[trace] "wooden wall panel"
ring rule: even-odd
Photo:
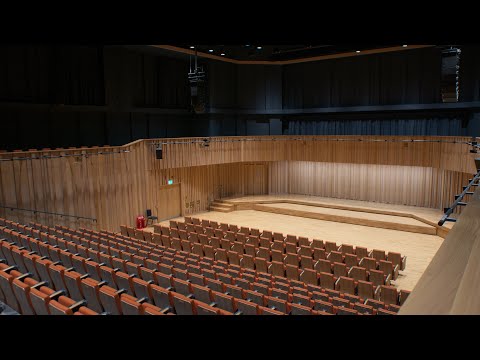
[[[210,145],[206,147],[190,141],[201,141],[205,138],[189,138],[146,140],[149,158],[154,162],[155,156],[155,146],[160,140],[163,144],[163,159],[154,163],[155,169],[161,169],[177,167],[198,166],[236,162],[269,161],[293,160],[344,163],[376,164],[432,167],[461,172],[476,172],[472,161],[475,155],[468,153],[471,147],[465,144],[472,138],[462,137],[432,137],[380,136],[253,136],[246,137],[210,137]],[[421,142],[417,141],[399,142],[399,140],[429,140],[435,142]],[[376,141],[359,141],[359,139]]]
[[[294,161],[270,162],[269,171],[269,194],[299,194],[358,200],[374,201],[378,202],[426,207],[442,209],[454,202],[454,195],[462,191],[462,186],[467,184],[470,174],[448,171],[433,168],[389,165],[355,164]]]
[[[406,143],[382,141],[361,143],[355,136],[341,136],[345,141],[337,141],[338,137],[318,136],[264,136],[260,137],[233,137],[211,138],[210,146],[206,147],[190,141],[202,138],[141,140],[119,147],[85,148],[0,154],[0,205],[34,210],[95,218],[96,222],[52,215],[0,208],[0,215],[21,222],[35,221],[51,225],[60,224],[75,227],[83,226],[117,231],[120,224],[134,225],[135,217],[150,207],[153,211],[159,202],[161,185],[166,185],[169,178],[181,184],[181,210],[186,215],[208,209],[209,204],[216,198],[244,195],[244,163],[271,164],[266,176],[269,191],[275,193],[302,193],[441,208],[448,205],[475,171],[474,154],[470,154],[468,145],[451,141],[467,142],[470,138],[432,137],[423,139],[450,142]],[[157,142],[165,142],[162,161],[155,158],[155,147]],[[372,137],[363,138],[382,140],[400,140],[408,137]],[[28,158],[28,160],[16,160],[12,158]]]

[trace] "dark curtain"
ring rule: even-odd
[[[441,102],[441,54],[439,49],[433,48],[427,48],[380,54],[360,56],[288,65],[283,66],[283,107],[287,109],[380,105],[403,104],[436,103]]]
[[[155,56],[147,54],[142,54],[142,68],[139,74],[143,89],[143,101],[136,106],[167,108],[188,108],[190,103],[190,90],[188,80],[188,61],[182,60]]]
[[[100,47],[32,46],[1,46],[0,51],[0,101],[52,104],[81,105],[105,105],[103,70],[103,52]]]
[[[284,135],[361,135],[424,136],[466,136],[466,129],[463,127],[461,118],[435,118],[403,119],[400,118],[396,119],[386,119],[338,120],[290,120]]]
[[[461,46],[459,78],[459,101],[480,101],[480,44],[475,46]]]

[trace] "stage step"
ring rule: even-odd
[[[215,200],[217,201],[213,201],[209,208],[211,212],[212,211],[225,212],[230,212],[234,210],[234,205],[233,205],[219,201]]]

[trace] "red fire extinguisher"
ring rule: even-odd
[[[142,229],[146,227],[145,220],[144,216],[142,215],[138,215],[136,219],[136,228],[138,229]]]

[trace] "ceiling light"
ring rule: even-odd
[[[222,53],[219,55],[224,56],[225,56],[225,53]]]
[[[402,45],[402,47],[407,47],[407,45]]]
[[[210,52],[211,52],[215,51],[212,49],[207,50]]]
[[[194,49],[195,47],[194,46],[190,46],[190,49]]]
[[[356,53],[360,53],[360,50],[357,50]]]
[[[251,46],[247,44],[247,45],[244,46],[249,47]]]
[[[263,48],[261,46],[257,46],[257,49],[260,50]]]

